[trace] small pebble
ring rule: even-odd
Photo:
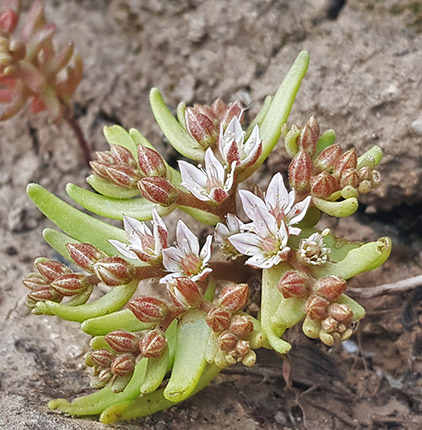
[[[420,117],[411,123],[411,128],[414,133],[419,136],[422,136],[422,117]]]

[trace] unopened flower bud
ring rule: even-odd
[[[235,315],[232,320],[229,329],[229,331],[237,336],[238,338],[243,339],[247,338],[252,332],[254,328],[252,321],[247,316],[241,315]]]
[[[167,284],[167,290],[170,297],[174,304],[179,307],[186,308],[184,309],[199,307],[203,301],[202,293],[197,283],[193,281],[187,277],[177,277],[174,281]]]
[[[327,198],[333,193],[339,189],[339,183],[337,179],[326,171],[324,171],[311,178],[311,194],[316,197]]]
[[[128,188],[135,187],[137,182],[140,178],[139,173],[133,168],[129,166],[125,165],[112,165],[105,167],[105,171],[109,180],[115,184],[122,187]]]
[[[186,128],[190,135],[198,142],[201,147],[205,149],[211,146],[216,142],[218,134],[218,129],[210,118],[197,110],[197,109],[188,107],[185,111],[185,118]]]
[[[99,349],[92,351],[89,355],[89,357],[93,364],[100,367],[104,368],[108,368],[112,365],[111,364],[115,357],[115,354],[108,350],[104,349]]]
[[[335,332],[331,333],[327,333],[325,330],[321,329],[319,333],[319,337],[322,342],[326,345],[328,346],[332,346],[333,345],[335,341],[335,337],[332,335],[336,334]]]
[[[346,169],[342,171],[340,179],[340,188],[342,189],[346,187],[347,186],[351,186],[355,188],[357,188],[359,184],[360,181],[359,176],[356,170],[357,169]]]
[[[360,181],[367,180],[371,180],[372,178],[372,170],[370,167],[366,166],[358,170],[358,174]]]
[[[206,319],[207,324],[214,332],[218,333],[229,328],[232,316],[230,312],[220,307],[213,307],[208,313]]]
[[[329,301],[334,301],[345,291],[347,282],[341,277],[333,275],[330,275],[325,277],[318,280],[317,285],[315,290],[316,294],[317,294]]]
[[[17,13],[10,9],[7,9],[0,13],[0,32],[3,33],[9,33],[9,34],[13,33],[17,26],[19,21],[19,17]]]
[[[109,176],[107,170],[108,164],[96,161],[90,161],[89,163],[92,170],[93,174],[97,176],[105,179],[109,179]]]
[[[126,353],[115,357],[111,365],[111,371],[113,374],[121,377],[126,375],[133,371],[135,365],[134,354]]]
[[[381,175],[379,171],[375,170],[373,170],[372,173],[371,180],[373,188],[375,188],[379,186],[381,182]]]
[[[334,168],[333,172],[334,176],[341,177],[341,176],[343,172],[344,171],[348,169],[356,169],[357,165],[357,157],[356,152],[354,148],[352,148],[344,153],[338,158],[334,164]]]
[[[62,299],[64,297],[51,287],[49,286],[47,287],[42,287],[38,289],[31,292],[27,297],[27,306],[31,308],[35,307],[36,303],[42,301],[51,300],[49,301],[60,302]]]
[[[298,144],[299,150],[304,150],[311,158],[315,154],[317,141],[319,136],[319,126],[317,121],[315,117],[311,116],[310,118],[304,126],[302,130],[301,134],[298,140]]]
[[[310,285],[308,276],[304,273],[297,271],[287,271],[280,280],[277,286],[279,290],[282,294],[284,298],[302,297],[306,297],[309,293],[309,289]]]
[[[340,145],[336,144],[333,144],[324,149],[317,157],[314,162],[314,167],[318,172],[326,170],[333,167],[335,163],[341,155],[342,151]]]
[[[362,180],[364,181],[361,181],[358,188],[358,192],[361,194],[366,194],[370,192],[372,188],[372,185],[371,181],[367,180]]]
[[[228,331],[223,331],[220,335],[217,340],[217,343],[220,349],[224,351],[230,351],[234,349],[239,339],[236,335]]]
[[[222,307],[233,313],[240,310],[246,306],[249,296],[249,289],[247,283],[241,284],[230,284],[223,288],[219,295],[219,302]]]
[[[256,353],[253,351],[251,350],[243,357],[242,362],[245,366],[250,367],[254,366],[256,362]]]
[[[250,345],[248,341],[242,340],[240,340],[236,343],[235,350],[238,355],[238,359],[241,359],[246,356],[246,355],[250,350]]]
[[[213,113],[216,118],[222,118],[223,114],[224,115],[228,108],[226,104],[221,98],[218,98],[212,103],[211,108],[211,109]]]
[[[137,185],[139,189],[145,198],[150,201],[164,206],[168,206],[175,202],[177,197],[177,189],[167,180],[161,177],[155,176],[151,176],[153,177],[144,178],[138,181]]]
[[[49,281],[53,281],[57,278],[63,274],[67,273],[71,273],[71,269],[58,261],[46,259],[40,259],[35,261],[35,265],[40,274]]]
[[[133,280],[134,274],[133,275],[134,269],[132,265],[122,258],[116,256],[114,257],[107,257],[100,260],[94,264],[94,269],[95,273],[100,280],[104,283],[109,286],[116,286],[126,284]]]
[[[71,257],[76,264],[83,269],[91,273],[94,273],[93,265],[99,260],[107,256],[104,253],[92,245],[88,243],[67,243],[66,247]]]
[[[161,177],[165,178],[167,175],[167,169],[166,164],[164,160],[160,154],[156,151],[152,149],[142,145],[137,145],[138,162],[140,170],[145,177]]]
[[[107,165],[113,164],[115,163],[115,159],[112,154],[111,151],[96,151],[95,154],[97,158],[98,162]]]
[[[55,289],[59,293],[63,296],[73,296],[81,293],[85,291],[90,285],[87,281],[85,275],[80,273],[67,273],[69,274],[64,274],[55,279],[51,284],[51,287]]]
[[[337,330],[338,326],[338,321],[336,321],[333,317],[329,316],[328,317],[321,321],[321,327],[325,332],[330,333],[334,332]]]
[[[167,340],[165,336],[164,332],[158,329],[147,332],[141,339],[139,345],[140,350],[142,355],[147,358],[157,358],[161,356],[165,349],[167,344]]]
[[[113,374],[110,369],[111,368],[105,368],[107,369],[102,369],[98,375],[98,379],[103,385],[103,386],[110,381],[113,376]]]
[[[42,275],[38,273],[33,272],[29,274],[28,274],[24,280],[22,282],[24,286],[33,291],[43,287],[48,287],[50,283],[47,279],[45,279]]]
[[[137,165],[136,161],[131,152],[131,151],[124,147],[119,145],[110,145],[110,149],[111,149],[110,153],[112,157],[114,163],[112,164],[125,165],[131,167],[135,169],[136,169]]]
[[[350,321],[353,317],[353,313],[351,309],[348,305],[344,304],[337,303],[333,303],[329,306],[328,311],[328,315],[333,318],[337,321],[342,323],[346,323]]]
[[[321,320],[327,317],[327,310],[329,303],[329,301],[322,297],[314,295],[311,295],[308,299],[305,305],[304,310],[307,317],[313,320]]]
[[[109,333],[105,336],[105,340],[111,348],[115,351],[121,353],[126,352],[139,353],[139,337],[134,334],[124,330],[117,330]]]
[[[310,181],[312,170],[312,161],[309,155],[305,151],[301,150],[295,155],[289,166],[288,171],[290,186],[296,190],[300,193],[304,193],[310,190]]]
[[[127,306],[132,312],[138,320],[147,323],[156,323],[162,320],[166,317],[168,311],[168,307],[166,302],[160,299],[153,297],[145,296],[141,296],[133,299],[128,302]]]
[[[228,108],[227,107],[223,115],[221,117],[221,121],[220,123],[224,131],[226,129],[230,122],[234,117],[239,117],[239,120],[242,113],[242,107],[239,101],[235,101],[235,102],[230,104]]]

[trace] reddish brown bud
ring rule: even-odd
[[[220,332],[229,328],[232,316],[230,312],[225,309],[218,307],[213,307],[208,313],[206,319],[207,324],[216,333]]]
[[[24,286],[33,291],[43,287],[48,287],[50,283],[49,281],[44,278],[41,274],[33,272],[33,273],[28,274],[27,276],[22,282]]]
[[[46,259],[40,259],[35,261],[35,265],[41,275],[49,281],[53,281],[57,278],[63,274],[67,273],[71,273],[71,269],[58,261]]]
[[[241,315],[235,315],[232,320],[229,329],[229,331],[237,336],[238,338],[243,339],[247,338],[252,332],[254,328],[252,321],[247,316]]]
[[[238,356],[238,359],[242,359],[250,350],[250,345],[248,341],[242,340],[240,340],[236,343],[235,350]]]
[[[123,330],[117,330],[107,334],[105,337],[105,340],[111,348],[115,351],[120,353],[127,352],[132,352],[137,354],[139,351],[139,337],[127,331]]]
[[[102,163],[103,162],[91,161],[89,163],[93,173],[95,175],[105,179],[109,179],[109,176],[107,170],[108,164]]]
[[[111,148],[110,155],[111,155],[113,160],[113,164],[124,165],[131,167],[135,169],[137,168],[137,164],[135,159],[132,154],[131,151],[126,148],[119,145],[110,145],[110,150]]]
[[[99,349],[92,351],[90,354],[90,358],[92,361],[94,365],[104,368],[108,368],[110,367],[112,362],[115,357],[115,354],[108,350],[104,349]]]
[[[147,332],[141,339],[139,345],[140,350],[142,355],[147,358],[156,358],[160,357],[166,348],[167,342],[164,332],[158,329]]]
[[[366,194],[370,192],[372,188],[372,185],[371,181],[367,180],[362,180],[364,181],[361,181],[358,188],[358,192],[361,194]]]
[[[209,147],[215,143],[217,139],[218,133],[218,128],[214,124],[213,120],[196,109],[187,107],[185,111],[185,118],[186,128],[190,135],[199,143],[201,147],[205,149]]]
[[[166,302],[160,299],[153,297],[146,296],[142,296],[133,299],[128,302],[127,306],[132,312],[138,320],[147,323],[154,323],[158,322],[162,320],[166,317],[168,311],[168,307]]]
[[[150,148],[146,147],[142,145],[137,146],[138,161],[139,167],[142,173],[146,177],[161,177],[166,178],[167,174],[167,169],[166,164],[164,160],[158,152]]]
[[[309,155],[304,151],[300,150],[295,156],[291,162],[288,170],[290,186],[299,192],[302,193],[306,192],[310,190],[310,181],[312,170],[312,161]]]
[[[301,134],[298,140],[298,144],[299,150],[304,150],[310,157],[314,156],[319,135],[319,126],[317,121],[315,117],[311,116],[310,118],[304,126],[302,130]]]
[[[168,206],[175,202],[177,197],[177,189],[167,180],[161,177],[154,176],[152,177],[144,178],[138,181],[137,185],[139,189],[143,195],[146,199],[153,202],[164,206]]]
[[[233,313],[240,310],[246,306],[248,300],[249,294],[249,289],[247,283],[241,284],[230,284],[223,288],[219,295],[219,302],[222,307]]]
[[[369,180],[369,182],[372,178],[372,170],[370,167],[366,166],[362,168],[357,172],[359,177],[360,181],[365,180]]]
[[[92,245],[88,243],[67,243],[66,247],[71,257],[76,264],[83,269],[91,273],[94,273],[93,265],[99,260],[107,256],[104,253]]]
[[[0,13],[0,32],[9,33],[13,33],[16,28],[19,21],[19,17],[17,13],[10,9],[9,9]]]
[[[353,313],[351,309],[348,305],[344,304],[334,303],[329,306],[328,311],[328,315],[333,318],[337,321],[342,323],[346,323],[350,321],[353,317]]]
[[[128,188],[135,187],[137,182],[140,178],[139,173],[133,168],[126,165],[113,165],[111,166],[106,166],[105,171],[109,180],[115,184],[123,187]]]
[[[357,165],[357,157],[356,152],[354,148],[351,149],[347,151],[338,158],[334,164],[334,168],[333,173],[336,176],[340,178],[344,170],[351,169],[356,169]]]
[[[122,377],[128,374],[133,371],[135,364],[134,356],[129,353],[125,353],[115,357],[111,365],[111,371],[114,375]]]
[[[327,333],[331,333],[336,332],[339,324],[335,319],[330,316],[329,316],[322,321],[321,322],[321,328]]]
[[[211,109],[216,118],[222,118],[228,108],[226,104],[222,99],[218,98],[212,103],[211,108]]]
[[[309,295],[309,290],[310,284],[308,276],[304,273],[297,271],[287,271],[280,280],[277,286],[279,290],[282,294],[284,298],[305,297]]]
[[[339,183],[337,179],[326,171],[324,171],[315,176],[311,178],[311,194],[316,197],[325,198],[329,197],[331,194],[339,189]]]
[[[229,105],[229,106],[224,113],[224,114],[221,118],[221,122],[220,122],[223,128],[223,130],[225,130],[230,122],[234,117],[239,117],[239,120],[242,113],[242,107],[239,101],[237,101],[233,103]]]
[[[98,162],[99,162],[106,165],[114,164],[115,160],[111,152],[112,151],[97,151],[95,153],[97,157]]]
[[[107,257],[100,260],[94,264],[94,269],[95,273],[100,280],[109,286],[116,286],[126,284],[130,282],[133,278],[134,269],[132,265],[122,258],[116,256],[114,257]]]
[[[304,311],[307,317],[313,320],[321,320],[327,317],[327,310],[329,303],[325,298],[315,295],[311,295],[308,299],[304,307]]]
[[[326,170],[333,167],[335,163],[342,153],[340,145],[336,144],[333,144],[324,149],[317,157],[314,162],[314,167],[318,172]]]
[[[98,379],[103,385],[109,382],[113,376],[112,372],[111,372],[110,368],[105,368],[107,369],[102,369],[98,375]]]
[[[318,280],[315,292],[329,301],[334,301],[345,291],[346,287],[346,281],[342,278],[338,276],[330,275],[325,277]]]
[[[49,301],[59,302],[62,300],[63,296],[54,289],[49,286],[47,287],[42,287],[38,289],[31,292],[27,297],[27,305],[31,308],[35,307],[36,303],[42,301],[51,300]]]
[[[70,273],[68,274],[64,274],[55,279],[51,284],[51,287],[55,289],[59,293],[64,296],[73,296],[81,293],[87,289],[90,285],[87,281],[85,275],[78,273]]]
[[[230,351],[234,349],[239,339],[236,335],[228,331],[223,331],[218,338],[217,341],[219,348],[224,351]]]
[[[351,186],[355,188],[357,188],[359,184],[360,180],[357,172],[356,169],[345,169],[347,170],[343,170],[340,179],[340,188],[342,189],[346,187],[347,186]]]
[[[184,309],[199,307],[203,301],[202,293],[197,283],[186,277],[178,277],[172,282],[167,285],[167,290],[170,297],[174,304],[179,307],[186,308]]]

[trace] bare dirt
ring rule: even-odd
[[[381,146],[385,154],[380,168],[384,185],[365,198],[353,219],[327,220],[337,235],[357,240],[372,240],[387,234],[394,240],[393,254],[381,270],[355,278],[350,287],[370,287],[421,275],[422,147],[422,5],[409,0],[253,1],[174,0],[46,1],[47,16],[58,25],[58,41],[73,40],[85,61],[85,77],[75,97],[77,115],[88,138],[99,151],[107,148],[101,130],[104,125],[118,124],[138,128],[168,156],[176,157],[166,146],[148,107],[148,90],[155,85],[164,93],[167,104],[174,109],[179,101],[208,103],[219,96],[228,101],[240,98],[255,114],[264,96],[273,93],[299,51],[306,48],[311,54],[311,64],[289,121],[301,124],[312,114],[316,114],[322,129],[334,128],[343,147],[355,146],[360,154],[374,144]],[[257,367],[250,369],[235,367],[224,372],[212,385],[182,405],[144,419],[114,426],[118,429],[258,429],[422,429],[422,286],[411,291],[364,301],[368,315],[350,342],[330,348],[306,339],[296,328],[287,337],[295,345],[289,359],[291,369],[290,388],[282,377],[283,359],[266,351],[260,353]],[[0,427],[8,430],[105,429],[94,420],[69,418],[49,412],[45,405],[53,397],[71,398],[86,393],[89,377],[81,362],[89,338],[79,332],[78,324],[63,322],[51,317],[34,317],[24,306],[26,290],[19,281],[30,271],[36,256],[55,256],[41,238],[41,229],[50,225],[25,196],[26,183],[34,181],[65,198],[64,186],[68,181],[82,186],[88,173],[71,132],[64,126],[48,126],[46,118],[25,113],[1,126],[0,143]],[[256,180],[265,186],[274,171],[285,171],[288,161],[280,146]]]

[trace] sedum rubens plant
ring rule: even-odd
[[[0,5],[0,103],[4,105],[0,113],[0,121],[5,121],[17,115],[26,105],[30,103],[30,111],[36,114],[45,110],[50,119],[55,122],[62,120],[68,123],[74,132],[87,163],[90,159],[90,149],[73,112],[72,97],[82,78],[83,72],[83,63],[81,58],[74,50],[73,44],[69,43],[60,49],[56,51],[53,41],[56,30],[56,25],[47,22],[42,1],[38,0],[33,2],[27,14],[21,20],[21,0],[1,0]],[[18,30],[19,20],[22,25]]]
[[[182,401],[204,387],[223,369],[236,363],[252,367],[256,361],[255,349],[265,347],[285,355],[292,346],[281,338],[288,328],[300,323],[306,336],[319,339],[327,345],[350,338],[366,311],[347,294],[347,280],[359,273],[377,268],[388,258],[392,242],[386,237],[365,244],[336,238],[328,229],[321,231],[315,228],[321,213],[342,217],[349,216],[357,209],[357,194],[367,192],[380,182],[376,168],[382,153],[376,146],[358,158],[354,149],[344,151],[335,141],[335,134],[331,129],[321,134],[316,118],[312,117],[301,127],[286,128],[285,124],[309,61],[308,53],[301,51],[274,97],[267,97],[261,110],[247,129],[243,130],[243,109],[238,102],[227,105],[219,98],[210,105],[178,106],[176,119],[170,112],[157,89],[151,91],[151,106],[158,124],[172,146],[193,163],[181,160],[177,169],[171,168],[139,131],[132,129],[128,132],[118,126],[106,127],[104,133],[111,150],[97,153],[97,160],[91,162],[93,174],[86,179],[96,193],[69,184],[66,190],[70,197],[85,208],[104,217],[123,220],[124,230],[94,218],[74,208],[36,184],[29,185],[28,193],[39,209],[64,232],[46,229],[43,234],[47,242],[66,259],[80,267],[78,273],[59,262],[44,258],[34,261],[37,271],[28,275],[23,282],[31,291],[26,302],[34,314],[46,314],[81,323],[82,330],[93,337],[85,361],[92,369],[91,387],[99,390],[69,402],[63,398],[51,401],[49,407],[74,416],[100,415],[100,421],[107,423],[148,415]],[[286,151],[292,158],[289,169],[289,192],[280,173],[274,175],[265,191],[245,189],[241,184],[259,168],[272,151],[282,134]],[[174,243],[170,243],[165,216],[176,209],[184,211],[202,223],[214,226],[214,231],[201,244],[193,231],[180,219],[177,224]],[[262,278],[262,294],[258,316],[245,311],[249,295],[248,280]],[[157,279],[157,295],[142,295],[142,280]],[[100,283],[109,290],[100,297],[90,300],[91,293]]]

